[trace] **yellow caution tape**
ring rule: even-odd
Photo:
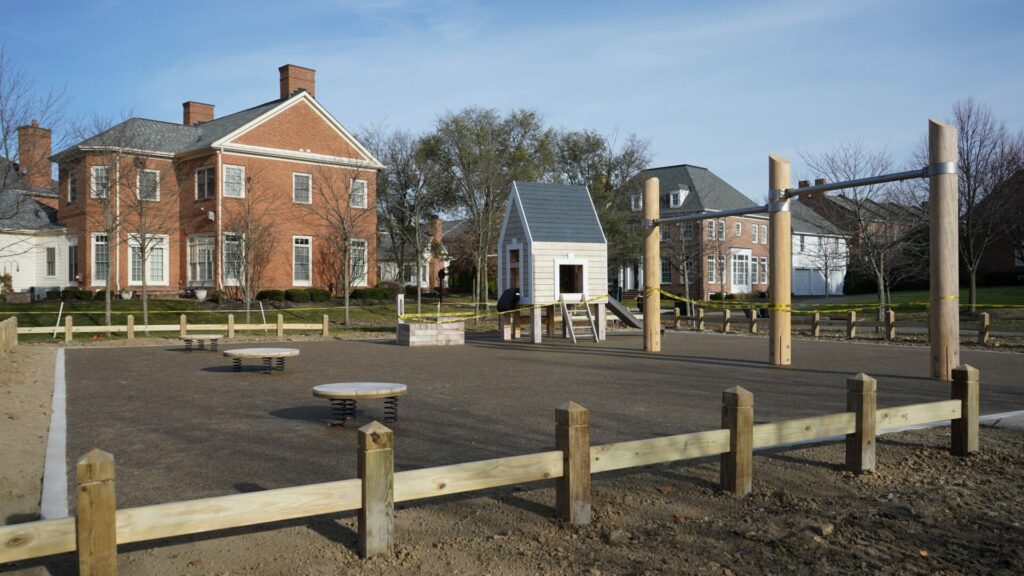
[[[507,314],[519,313],[541,308],[560,305],[560,302],[551,302],[522,307],[512,310],[497,312],[499,311],[471,312],[430,313],[408,314],[399,315],[399,320],[419,320],[427,323],[444,324],[499,316]],[[588,303],[608,297],[606,293],[605,295],[597,296],[586,299],[583,303]],[[578,302],[566,302],[573,304],[578,304]]]

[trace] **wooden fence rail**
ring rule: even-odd
[[[710,456],[721,455],[721,489],[739,496],[750,493],[752,473],[751,458],[755,449],[846,435],[847,467],[857,474],[875,468],[875,435],[886,428],[951,420],[951,452],[963,457],[978,450],[979,373],[967,365],[953,370],[952,400],[876,409],[876,381],[862,373],[847,380],[847,412],[754,425],[754,397],[739,386],[722,392],[722,429],[594,446],[589,445],[590,411],[572,402],[556,410],[556,444],[559,450],[394,473],[393,431],[374,421],[359,430],[359,478],[340,481],[115,510],[113,457],[96,449],[78,461],[78,516],[0,527],[0,564],[78,550],[81,574],[116,574],[116,545],[348,511],[359,511],[359,549],[362,557],[393,553],[395,503],[544,480],[556,481],[556,514],[573,525],[591,522],[590,476],[595,473]]]
[[[323,337],[329,336],[329,316],[324,314],[321,323],[285,323],[283,314],[278,314],[275,323],[241,324],[235,323],[235,315],[229,313],[226,323],[200,323],[192,324],[187,322],[187,315],[181,314],[178,324],[165,324],[137,325],[133,315],[126,316],[126,325],[98,326],[74,326],[72,315],[65,316],[65,325],[62,331],[66,342],[72,342],[74,334],[103,333],[125,333],[128,339],[132,339],[140,332],[179,332],[179,336],[186,336],[188,332],[209,331],[227,332],[228,337],[234,337],[236,331],[242,330],[274,332],[276,336],[282,337],[285,331],[319,331]],[[16,328],[16,318],[11,318],[3,322],[15,321],[16,334],[53,334],[56,330],[52,327],[26,327]]]

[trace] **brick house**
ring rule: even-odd
[[[750,214],[665,225],[661,227],[661,285],[663,289],[697,299],[707,299],[716,293],[753,294],[769,291],[768,214]],[[639,176],[641,182],[653,176],[660,179],[661,216],[666,217],[711,211],[724,211],[758,206],[753,201],[706,168],[684,164],[644,170]],[[846,264],[829,271],[827,282],[815,255],[840,243],[845,250],[845,240],[835,227],[798,202],[793,202],[792,212],[794,293],[798,295],[824,294],[827,285],[829,293],[841,293]],[[624,290],[641,290],[643,281],[642,266],[636,265],[619,269],[617,281]],[[631,208],[636,214],[642,211],[641,195],[636,195],[631,198]]]
[[[145,279],[154,292],[178,293],[183,286],[233,289],[247,271],[246,256],[271,247],[261,269],[261,288],[322,287],[338,291],[344,241],[339,241],[339,228],[346,227],[354,286],[376,284],[376,173],[383,167],[315,98],[315,70],[287,64],[280,68],[280,98],[216,119],[213,105],[190,101],[184,103],[182,124],[133,117],[51,156],[59,165],[58,218],[76,242],[77,285],[92,290],[104,288],[110,270],[116,290],[134,289]]]

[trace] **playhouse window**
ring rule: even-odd
[[[581,294],[584,292],[583,287],[583,266],[580,264],[564,264],[559,266],[559,292],[565,294]]]

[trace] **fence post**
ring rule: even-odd
[[[329,315],[324,313],[322,324],[322,337],[329,337]]]
[[[555,305],[549,305],[546,309],[546,335],[549,337],[555,337],[555,321],[556,309]]]
[[[978,343],[982,345],[987,345],[990,334],[990,315],[986,312],[980,313],[978,329]]]
[[[227,320],[227,334],[228,338],[233,338],[235,335],[235,319],[233,314],[229,314]]]
[[[704,310],[703,308],[696,308],[696,330],[700,332],[704,331],[705,327]]]
[[[855,433],[846,435],[846,466],[848,470],[856,474],[875,470],[876,460],[876,421],[877,399],[877,381],[863,372],[847,379],[847,398],[846,411],[855,413]]]
[[[284,337],[284,323],[283,314],[278,313],[277,317],[276,332],[278,338]]]
[[[722,332],[727,334],[730,330],[731,324],[731,312],[729,308],[723,309]]]
[[[854,339],[856,336],[856,328],[857,316],[856,311],[851,310],[848,314],[847,325],[847,339]]]
[[[134,316],[129,314],[126,319],[126,335],[127,339],[134,339],[135,336],[134,331]]]
[[[980,375],[978,370],[972,366],[965,364],[952,370],[952,399],[961,401],[961,418],[951,421],[951,452],[958,456],[966,456],[979,450],[979,419]]]
[[[362,481],[362,504],[358,516],[359,551],[362,558],[367,558],[380,554],[393,555],[394,547],[394,513],[393,490],[394,467],[393,450],[393,431],[378,422],[374,421],[359,429],[358,476]]]
[[[752,334],[757,334],[758,327],[757,324],[757,313],[758,315],[757,309],[750,309],[750,321],[749,332]]]
[[[181,314],[179,319],[180,329],[180,336],[184,338],[187,334],[187,314]]]
[[[820,337],[820,312],[813,312],[811,318],[811,330],[812,336],[816,338]]]
[[[885,318],[885,339],[889,341],[894,341],[896,336],[895,313],[892,309],[886,311]]]
[[[65,315],[65,342],[68,343],[73,341],[73,320],[71,315]]]
[[[753,394],[742,387],[736,386],[722,392],[722,428],[730,430],[730,451],[721,455],[720,464],[720,477],[721,489],[736,496],[747,496],[752,490],[752,464]]]
[[[680,329],[681,319],[681,311],[679,307],[675,305],[674,310],[674,319],[673,326],[676,330]]]
[[[396,313],[399,321],[401,321],[401,317],[405,314],[405,294],[396,294]]]
[[[77,501],[76,536],[79,567],[79,574],[83,576],[98,575],[117,575],[115,477],[114,472],[114,459],[112,454],[94,448],[77,462]]]
[[[585,525],[591,522],[592,512],[591,489],[589,411],[574,402],[570,402],[556,410],[556,448],[563,452],[563,475],[556,480],[556,510],[558,518],[574,525]]]

